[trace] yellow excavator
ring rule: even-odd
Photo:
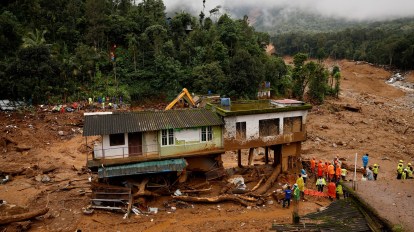
[[[196,107],[196,105],[191,95],[186,88],[182,88],[184,89],[182,90],[173,101],[166,106],[165,110],[168,110],[172,108],[178,103],[180,103],[181,107],[184,107],[184,100],[192,107]]]

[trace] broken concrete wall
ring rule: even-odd
[[[300,111],[296,111],[280,112],[257,114],[230,116],[224,117],[225,127],[223,135],[225,149],[230,150],[253,147],[266,146],[301,141],[306,140],[306,124],[307,110]],[[271,119],[278,119],[279,125],[278,134],[267,136],[260,136],[259,121],[262,120],[268,120]],[[237,129],[236,124],[240,122],[246,122],[246,139],[236,139]]]

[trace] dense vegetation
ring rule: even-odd
[[[293,33],[281,34],[272,39],[277,48],[277,52],[281,55],[292,55],[301,52],[308,54],[310,57],[321,59],[328,57],[339,59],[362,60],[377,64],[389,65],[401,69],[414,69],[414,19],[401,19],[384,23],[377,22],[365,27],[356,27],[350,28],[337,32],[315,33]]]
[[[205,94],[209,91],[235,98],[252,99],[256,97],[259,86],[264,81],[269,81],[274,96],[291,96],[302,98],[308,82],[317,75],[323,74],[322,89],[317,86],[309,89],[320,91],[316,94],[318,101],[326,93],[331,93],[327,87],[326,70],[319,64],[305,71],[298,67],[293,70],[285,64],[281,58],[265,55],[264,46],[270,42],[268,33],[257,32],[248,23],[248,18],[234,19],[225,14],[209,18],[203,11],[197,18],[185,12],[176,13],[172,18],[167,18],[162,0],[146,0],[136,5],[130,0],[31,0],[15,1],[11,0],[2,2],[0,19],[0,45],[2,53],[0,59],[0,98],[21,99],[35,103],[58,103],[83,100],[105,96],[114,97],[122,96],[124,100],[165,99],[176,95],[184,86],[194,92]],[[298,92],[293,90],[298,84],[302,90]],[[219,9],[211,10],[216,16]],[[302,71],[306,77],[300,77]],[[302,78],[299,82],[294,78]]]

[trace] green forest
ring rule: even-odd
[[[324,59],[328,57],[335,59],[340,59],[361,60],[380,65],[387,65],[391,67],[405,70],[414,68],[414,19],[399,19],[387,22],[377,22],[369,24],[365,26],[355,26],[339,31],[333,32],[305,33],[301,32],[280,34],[271,39],[277,46],[277,51],[279,55],[293,55],[299,52],[307,53],[311,58]]]
[[[185,87],[192,92],[203,94],[212,93],[236,99],[255,99],[260,85],[264,81],[271,82],[272,96],[304,98],[308,83],[313,93],[308,95],[316,102],[321,102],[327,94],[336,95],[340,87],[332,85],[335,73],[329,73],[320,63],[311,62],[308,66],[303,65],[308,55],[298,54],[296,67],[287,66],[281,58],[267,55],[264,48],[270,41],[269,34],[257,31],[249,25],[247,15],[241,19],[234,19],[225,14],[220,14],[220,17],[209,17],[213,14],[217,16],[218,8],[202,11],[196,16],[183,12],[177,12],[171,17],[167,17],[165,6],[161,0],[145,0],[137,4],[130,0],[10,0],[1,2],[0,29],[0,75],[1,99],[22,100],[36,104],[58,104],[107,96],[112,97],[122,97],[125,101],[136,102],[150,99],[167,100],[171,99]]]

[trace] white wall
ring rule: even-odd
[[[201,129],[199,128],[191,128],[189,129],[185,129],[177,131],[174,131],[175,134],[174,135],[176,140],[180,141],[191,142],[200,142],[200,137]]]
[[[146,154],[152,154],[157,153],[159,152],[158,136],[158,131],[151,131],[149,132],[143,132],[144,141],[143,142],[143,153]]]
[[[126,132],[124,135],[125,143],[124,145],[114,146],[110,146],[109,135],[103,135],[103,146],[100,144],[95,145],[94,150],[94,157],[97,158],[103,158],[102,149],[103,148],[105,156],[105,158],[121,158],[124,154],[124,157],[128,157],[128,151],[129,153],[128,146],[128,135]]]
[[[295,117],[302,116],[302,125],[306,123],[307,110],[302,111],[295,111],[281,112],[258,114],[246,115],[232,116],[224,117],[225,125],[224,138],[236,138],[236,122],[246,122],[246,140],[259,139],[259,120],[262,120],[278,118],[279,120],[279,133],[283,135],[283,118]]]

